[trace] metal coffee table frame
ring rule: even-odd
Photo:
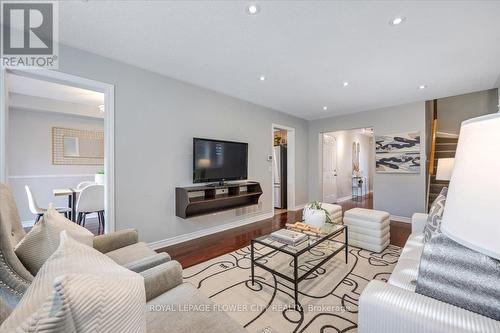
[[[345,250],[345,262],[348,263],[348,235],[347,226],[343,225],[338,225],[339,228],[323,236],[317,236],[318,240],[299,251],[294,252],[286,249],[291,245],[281,244],[276,241],[275,244],[270,244],[264,241],[266,240],[271,241],[267,238],[271,235],[264,236],[251,240],[251,281],[253,286],[255,282],[255,266],[259,267],[283,279],[293,283],[294,288],[294,301],[296,307],[300,306],[298,300],[298,284],[303,280],[328,261],[343,250]],[[300,278],[298,273],[299,267],[298,262],[301,255],[309,251],[327,240],[342,244],[339,248],[335,250],[314,266],[306,271]],[[290,255],[293,259],[293,277],[290,277],[267,266],[257,261],[276,252],[276,251]],[[255,259],[255,252],[254,245],[257,243],[273,250]],[[342,233],[344,233],[344,243],[333,239]],[[309,242],[310,238],[314,236],[308,236],[308,239],[304,242]]]

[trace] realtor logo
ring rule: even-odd
[[[1,63],[2,67],[29,68],[37,68],[41,67],[54,69],[58,67],[58,3],[55,1],[2,1],[1,11],[2,23]]]

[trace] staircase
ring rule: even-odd
[[[435,153],[434,166],[432,174],[430,178],[429,193],[429,207],[441,191],[443,187],[447,187],[449,185],[449,181],[436,180],[436,173],[437,169],[438,159],[443,158],[454,158],[457,148],[458,138],[452,138],[436,137]]]

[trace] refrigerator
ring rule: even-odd
[[[287,147],[283,145],[278,146],[273,146],[273,175],[274,197],[274,208],[287,208]]]

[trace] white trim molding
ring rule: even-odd
[[[23,228],[30,228],[34,226],[34,220],[30,220],[26,221],[21,221]]]
[[[336,202],[338,203],[350,200],[353,198],[352,195],[349,195],[344,197],[338,198]]]
[[[7,177],[7,165],[6,161],[7,151],[6,153],[7,145],[7,139],[8,135],[7,131],[8,127],[7,125],[8,119],[8,85],[6,71],[3,67],[0,71],[0,182],[6,183]]]
[[[34,219],[32,220],[21,221],[23,228],[30,228],[34,226]],[[93,219],[97,220],[97,214],[93,213],[87,216],[87,223],[89,223],[89,221]],[[96,223],[97,223],[97,221],[93,222]]]
[[[303,210],[308,203],[304,203],[304,204],[297,205],[291,210],[294,211]]]
[[[271,132],[271,150],[270,152],[273,156],[274,140],[274,130],[276,129],[283,130],[287,131],[287,207],[292,207],[296,208],[295,203],[295,186],[296,182],[295,175],[295,153],[296,149],[295,134],[295,128],[274,123],[272,123]],[[271,171],[271,207],[274,207],[274,196],[273,171]]]
[[[9,179],[24,179],[43,178],[75,178],[90,177],[94,177],[94,174],[52,174],[40,175],[36,174],[38,175],[10,175],[6,177]]]
[[[391,215],[390,218],[391,221],[394,221],[407,223],[411,223],[411,218],[409,217],[399,216],[395,215]]]
[[[149,243],[149,246],[155,250],[156,250],[195,239],[238,227],[274,217],[274,212],[269,212],[257,215],[241,220],[205,229],[190,233],[179,235],[174,237],[153,242]]]

